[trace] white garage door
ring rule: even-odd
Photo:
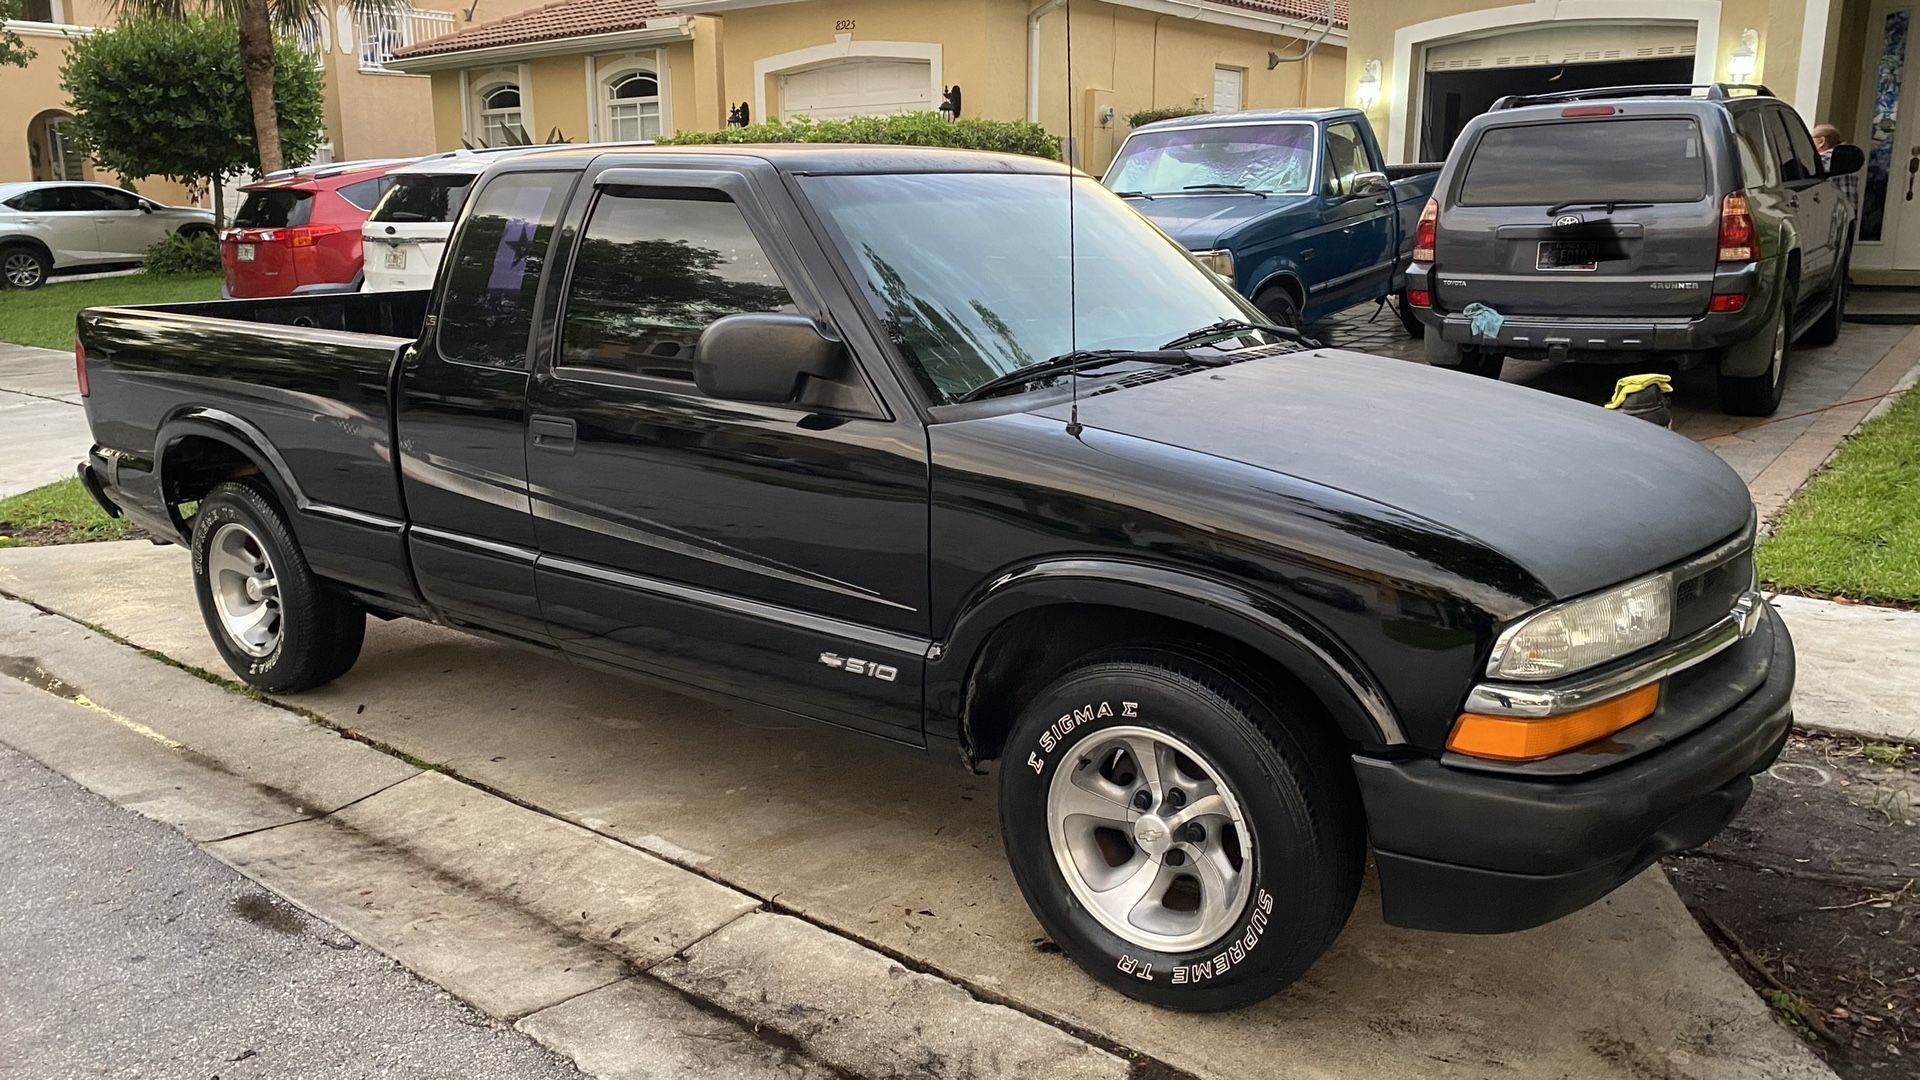
[[[851,59],[782,76],[780,117],[790,119],[802,116],[819,119],[897,114],[933,110],[931,66],[925,61]]]
[[[1696,47],[1696,26],[1690,23],[1604,23],[1539,26],[1427,47],[1425,68],[1429,72],[1660,59],[1694,55]]]

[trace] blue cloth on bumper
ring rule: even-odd
[[[1504,321],[1503,316],[1494,309],[1481,303],[1475,302],[1467,305],[1461,312],[1469,319],[1471,329],[1475,337],[1496,340]]]

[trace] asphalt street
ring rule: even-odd
[[[577,1078],[583,1075],[562,1059],[263,890],[202,852],[175,831],[102,800],[6,746],[0,748],[0,966],[0,1077],[39,1080],[116,1077],[234,1080],[247,1077],[302,1078]]]

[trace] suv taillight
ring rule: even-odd
[[[1435,251],[1438,210],[1437,199],[1430,198],[1419,217],[1414,236],[1412,261],[1430,263],[1435,261]]]
[[[76,378],[79,395],[84,398],[90,396],[90,387],[84,346],[80,340],[76,339],[74,348],[76,368]]]
[[[319,237],[341,234],[343,230],[339,225],[309,225],[280,230],[280,235],[289,242],[292,247],[309,247],[314,245]]]
[[[1742,263],[1756,261],[1761,257],[1759,242],[1746,195],[1742,192],[1733,192],[1725,196],[1721,209],[1718,244],[1718,262],[1723,263]]]

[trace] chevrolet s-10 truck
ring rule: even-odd
[[[102,506],[189,550],[198,601],[213,642],[242,680],[288,694],[347,675],[370,616],[421,618],[773,712],[838,725],[977,769],[998,765],[1001,821],[1013,874],[1045,932],[1094,977],[1134,997],[1177,1009],[1226,1009],[1268,996],[1305,973],[1350,916],[1371,849],[1389,922],[1444,931],[1511,932],[1578,910],[1672,851],[1705,841],[1736,813],[1787,737],[1795,662],[1786,630],[1754,588],[1752,505],[1742,481],[1711,452],[1654,425],[1520,387],[1301,344],[1093,180],[1050,161],[930,148],[559,148],[503,159],[476,182],[432,291],[94,309],[79,316],[79,373],[95,444],[80,472]],[[858,790],[823,789],[850,814],[872,813]]]

